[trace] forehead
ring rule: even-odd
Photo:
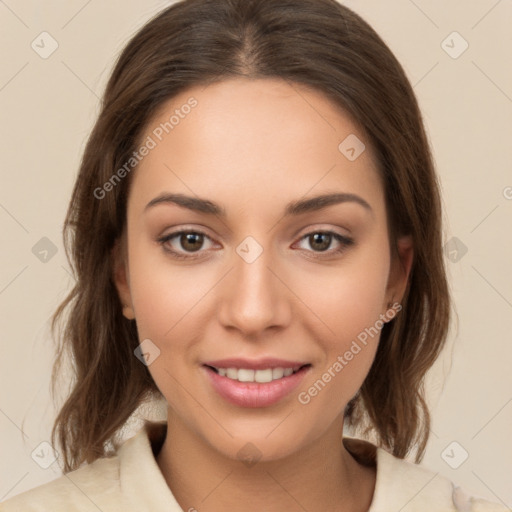
[[[382,189],[369,142],[360,127],[337,105],[320,92],[302,85],[278,79],[234,79],[211,84],[192,87],[164,103],[149,122],[141,138],[141,143],[151,140],[152,149],[143,157],[134,173],[130,194],[140,208],[161,191],[178,191],[203,197],[216,196],[219,201],[257,204],[259,199],[267,204],[271,198],[283,202],[306,195],[310,190],[316,193],[332,189],[369,195],[374,202],[382,200]]]

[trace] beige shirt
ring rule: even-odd
[[[193,508],[183,511],[170,490],[155,460],[166,433],[166,422],[147,422],[144,427],[133,437],[124,442],[114,457],[102,458],[58,478],[53,481],[22,493],[0,504],[0,512],[166,512],[195,512]],[[505,512],[509,509],[504,506],[468,496],[445,477],[410,462],[396,458],[384,450],[366,441],[344,437],[343,443],[356,459],[366,464],[376,464],[376,484],[372,502],[368,512]]]

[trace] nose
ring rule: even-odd
[[[233,258],[234,267],[225,280],[222,288],[218,313],[219,322],[226,328],[239,330],[245,337],[256,337],[268,330],[282,328],[290,323],[291,313],[290,292],[283,283],[286,279],[275,277],[280,273],[273,267],[278,267],[273,260],[270,250],[264,250],[254,261],[250,262],[234,251]]]

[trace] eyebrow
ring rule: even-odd
[[[325,194],[306,199],[299,200],[288,203],[285,208],[285,216],[298,215],[309,212],[321,210],[332,205],[343,203],[352,202],[360,205],[370,212],[374,212],[368,202],[358,195],[350,193],[333,193],[331,194]],[[150,201],[146,206],[144,211],[161,204],[174,204],[197,212],[215,215],[226,218],[226,210],[214,202],[205,199],[173,193],[163,193]]]

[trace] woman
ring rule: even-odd
[[[422,390],[423,378],[443,348],[449,323],[449,300],[441,246],[441,213],[438,186],[416,99],[400,65],[376,33],[354,13],[332,0],[186,0],[170,6],[142,28],[122,52],[106,88],[101,111],[86,148],[66,220],[65,233],[77,284],[54,317],[55,326],[68,309],[55,376],[66,351],[70,349],[77,379],[55,422],[53,442],[59,441],[65,476],[4,502],[1,510],[141,510],[356,511],[433,510],[499,511],[505,508],[470,496],[448,480],[402,459],[413,450],[419,463],[427,444],[430,421]],[[147,422],[136,436],[119,446],[119,433],[136,409],[148,399],[164,397],[168,405],[166,422]],[[351,427],[371,441],[342,436],[344,427]]]

